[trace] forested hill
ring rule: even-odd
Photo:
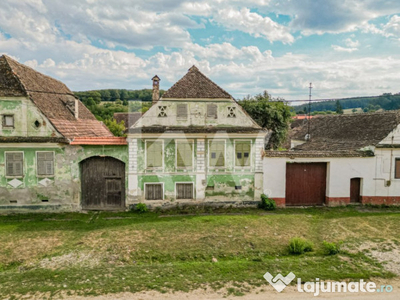
[[[135,90],[117,89],[103,89],[105,90],[78,91],[73,93],[83,102],[91,104],[91,100],[93,100],[94,104],[98,104],[105,101],[118,101],[116,100],[127,101],[133,100],[152,101],[152,90],[150,89]],[[160,90],[161,96],[164,92],[164,90]]]
[[[390,110],[400,109],[400,93],[392,94],[390,93],[386,93],[379,96],[373,97],[360,97],[337,99],[329,101],[317,102],[312,102],[311,107],[311,112],[320,111],[335,111],[337,107],[337,101],[338,99],[343,109],[361,108],[365,111],[374,111],[379,109]],[[303,113],[308,111],[308,104],[309,103],[305,104],[294,106],[296,113]]]

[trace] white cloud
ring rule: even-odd
[[[341,52],[346,52],[350,53],[358,50],[358,48],[348,48],[336,45],[332,45],[331,47],[336,51]]]
[[[356,48],[360,45],[359,41],[354,41],[350,38],[348,38],[344,41],[346,46],[352,48]]]
[[[294,37],[290,33],[288,28],[275,22],[268,17],[264,17],[256,13],[252,12],[247,8],[243,8],[239,10],[231,8],[220,9],[213,17],[213,20],[227,28],[233,30],[239,30],[250,34],[256,37],[262,37],[267,39],[272,42],[277,41],[281,41],[284,43],[291,43],[294,41]]]
[[[383,32],[386,34],[390,36],[393,36],[400,37],[400,16],[396,15],[395,15],[393,16],[392,16],[388,23],[383,26]]]

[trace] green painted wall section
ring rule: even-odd
[[[127,146],[65,146],[61,147],[55,146],[51,148],[42,148],[38,143],[38,147],[23,148],[19,147],[9,148],[0,148],[0,205],[10,205],[10,201],[17,201],[17,204],[40,204],[46,201],[52,204],[59,204],[68,205],[76,209],[80,206],[80,191],[81,187],[80,176],[80,162],[85,159],[94,156],[109,156],[123,161],[127,167],[128,161],[128,153]],[[5,152],[10,151],[22,151],[24,152],[24,174],[22,178],[16,178],[24,183],[15,188],[7,183],[15,178],[5,178]],[[36,151],[54,151],[55,155],[54,170],[54,176],[42,177],[38,176],[36,170]],[[44,186],[38,183],[45,178],[48,178],[53,182],[47,186]],[[126,179],[126,188],[128,183]]]
[[[19,137],[33,136],[38,137],[61,136],[52,126],[47,118],[43,116],[30,99],[24,98],[16,98],[12,99],[0,99],[0,106],[1,118],[5,115],[14,115],[14,128],[3,128],[1,119],[0,125],[1,129],[0,136],[21,136]]]

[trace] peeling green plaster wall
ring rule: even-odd
[[[66,209],[73,210],[79,209],[81,184],[80,177],[80,162],[85,159],[94,156],[109,156],[123,161],[127,167],[128,161],[128,153],[127,146],[71,146],[67,145],[62,147],[42,148],[39,143],[37,147],[24,148],[16,146],[12,148],[0,148],[0,205],[10,205],[10,201],[17,201],[17,205],[58,204],[64,205]],[[5,178],[5,151],[24,151],[24,174],[22,178],[17,178],[24,183],[16,188],[14,188],[7,183],[14,178]],[[46,177],[37,177],[36,166],[36,151],[55,151],[54,176],[47,177],[54,182],[46,186],[42,186],[38,182]],[[128,185],[127,174],[126,176],[126,189]],[[46,199],[49,202],[41,202]]]

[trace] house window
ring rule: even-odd
[[[14,116],[12,115],[3,115],[3,128],[14,128]]]
[[[23,176],[23,152],[7,152],[6,155],[6,176]]]
[[[228,118],[236,118],[236,107],[228,107]]]
[[[400,158],[396,158],[395,161],[395,177],[396,179],[400,179]]]
[[[217,105],[213,104],[208,104],[207,107],[207,118],[212,118],[217,119]]]
[[[177,153],[176,158],[177,159],[176,164],[178,168],[185,168],[192,167],[193,165],[193,143],[185,142],[177,142],[176,145],[177,149]]]
[[[54,152],[37,152],[37,175],[42,176],[49,176],[54,175]]]
[[[180,118],[184,118],[186,119],[188,115],[187,108],[187,104],[178,104],[177,107],[177,117]]]
[[[209,154],[210,152],[209,165],[212,166],[217,167],[221,167],[225,166],[225,143],[222,141],[216,141],[210,143],[210,147]]]
[[[146,164],[147,168],[158,168],[162,167],[163,157],[163,143],[160,141],[146,141]]]
[[[159,111],[158,116],[159,117],[167,117],[166,111],[167,107],[165,106],[158,106]]]
[[[251,143],[249,142],[236,142],[235,145],[235,157],[236,157],[235,161],[235,165],[241,167],[250,166],[250,157]]]
[[[193,199],[193,183],[177,183],[176,186],[176,199]]]
[[[161,183],[157,183],[153,184],[145,184],[145,200],[163,200],[163,184]]]

